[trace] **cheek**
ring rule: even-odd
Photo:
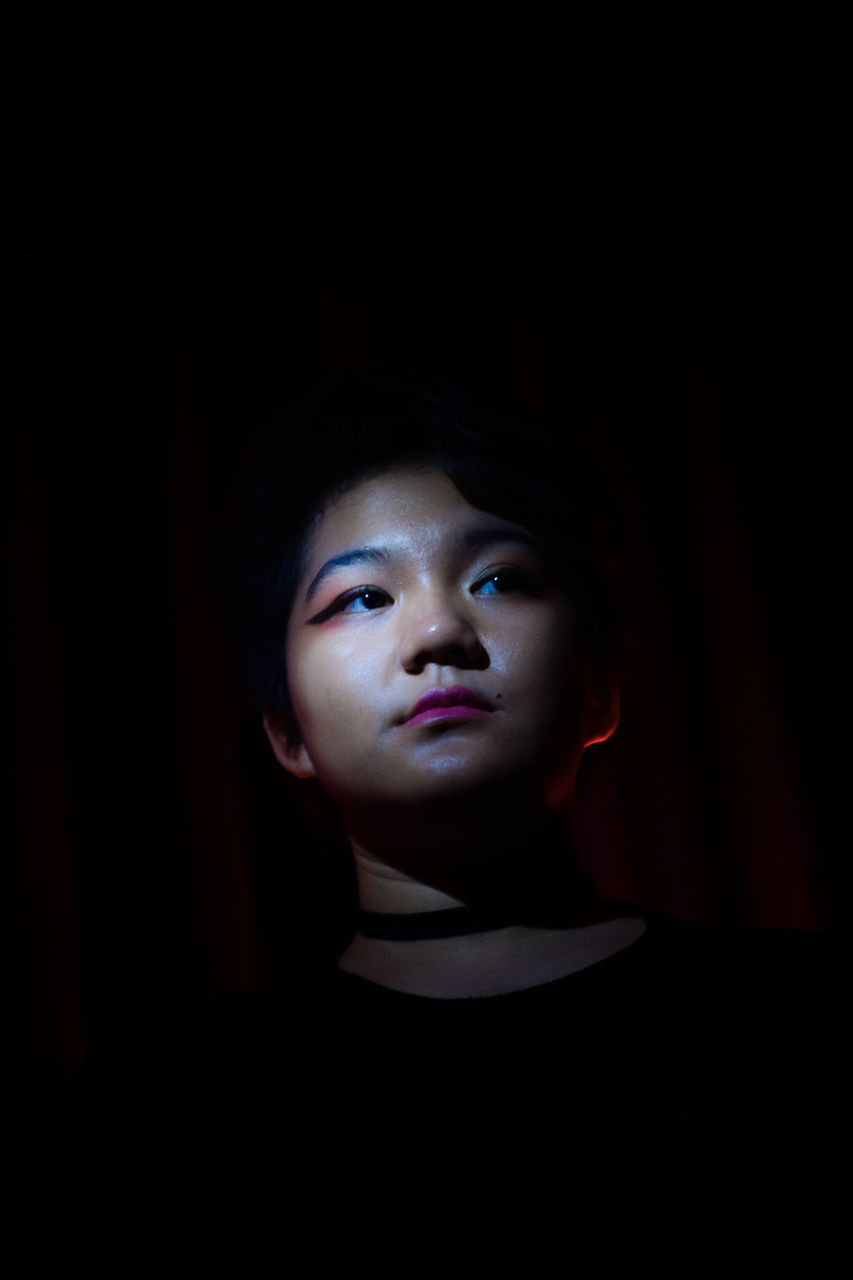
[[[509,675],[516,673],[519,686],[531,695],[551,696],[559,690],[576,685],[578,667],[577,634],[573,619],[559,616],[548,610],[537,616],[526,615],[504,638],[502,664]]]
[[[574,753],[581,731],[582,702],[581,693],[582,676],[577,647],[577,637],[574,625],[564,623],[559,626],[553,625],[528,634],[518,653],[519,669],[524,674],[520,684],[521,700],[526,708],[525,717],[533,740],[542,741],[548,755],[556,754],[562,758],[567,752]]]
[[[287,676],[290,699],[303,740],[306,740],[312,728],[322,714],[321,707],[324,684],[318,680],[311,647],[289,642],[287,649]]]
[[[352,638],[331,634],[319,638],[309,645],[293,645],[288,655],[288,674],[291,698],[299,726],[307,743],[313,735],[340,736],[344,725],[358,716],[376,683],[371,676],[370,654]]]

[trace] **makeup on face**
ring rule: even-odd
[[[494,707],[490,700],[468,688],[460,685],[453,685],[446,689],[438,688],[429,691],[420,698],[411,710],[411,714],[403,721],[403,727],[436,721],[442,719],[473,719],[485,717],[493,713]]]
[[[565,593],[553,580],[535,538],[527,529],[470,505],[444,472],[434,467],[396,468],[353,486],[322,514],[306,547],[305,567],[287,632],[287,664],[290,693],[301,741],[303,776],[313,771],[344,812],[348,803],[419,802],[450,788],[474,787],[540,766],[545,770],[576,735],[577,668],[575,616]]]

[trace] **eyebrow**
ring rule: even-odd
[[[392,552],[386,548],[369,546],[345,552],[331,558],[325,562],[313,579],[306,592],[305,603],[309,603],[324,580],[340,568],[360,563],[379,564],[388,564],[392,558]]]
[[[464,532],[454,545],[455,553],[484,549],[492,546],[509,542],[521,543],[538,551],[542,550],[541,543],[535,535],[520,526],[502,528],[492,527],[474,527]],[[394,559],[395,553],[391,548],[367,546],[346,551],[328,559],[315,575],[307,589],[304,600],[305,604],[310,603],[323,581],[339,569],[357,564],[387,565]]]

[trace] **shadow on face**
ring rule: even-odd
[[[471,505],[441,468],[425,465],[394,468],[354,484],[327,508],[311,530],[287,633],[287,672],[295,718],[289,732],[267,717],[267,733],[280,764],[298,777],[318,779],[352,830],[384,824],[397,832],[454,821],[469,829],[494,823],[495,805],[520,813],[547,809],[571,793],[582,750],[612,734],[618,718],[618,693],[614,685],[592,681],[572,603],[535,538],[525,527]]]

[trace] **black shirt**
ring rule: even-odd
[[[225,1249],[225,1236],[238,1222],[237,1249],[303,1249],[313,1243],[342,1264],[357,1252],[359,1231],[380,1216],[386,1233],[450,1230],[469,1231],[485,1212],[491,1241],[501,1225],[537,1221],[547,1205],[550,1229],[581,1186],[598,1204],[670,1206],[690,1189],[690,1208],[713,1218],[717,1196],[764,1194],[775,1179],[801,1208],[819,1183],[839,1122],[838,1003],[833,943],[825,936],[786,931],[719,932],[651,915],[645,932],[622,952],[564,979],[510,995],[446,1000],[400,994],[341,971],[332,960],[305,965],[285,983],[218,1002],[83,1069],[47,1120],[35,1199],[50,1208],[71,1251],[131,1238],[142,1257],[177,1239],[195,1260]]]

